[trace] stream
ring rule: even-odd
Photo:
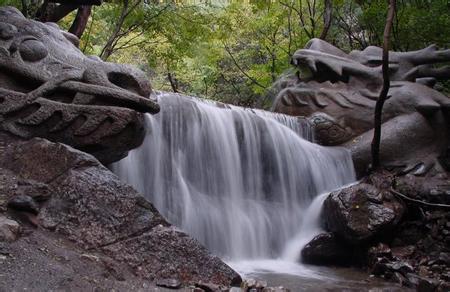
[[[300,252],[304,245],[322,230],[320,219],[321,206],[328,192],[352,183],[356,180],[350,153],[343,148],[325,147],[313,143],[314,134],[308,122],[301,118],[227,105],[172,93],[160,93],[157,98],[162,110],[158,115],[146,115],[147,134],[143,145],[129,154],[126,158],[113,165],[113,171],[123,180],[129,183],[146,196],[170,222],[201,242],[213,253],[219,256],[245,278],[250,277],[267,281],[270,286],[283,286],[295,291],[320,291],[336,288],[367,288],[368,275],[349,269],[322,268],[300,264]],[[369,280],[373,287],[384,287],[383,281]]]

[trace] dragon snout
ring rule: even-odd
[[[131,67],[113,64],[112,68],[95,65],[91,66],[84,71],[82,79],[83,85],[78,84],[80,90],[84,96],[89,95],[108,105],[125,107],[142,112],[156,113],[160,110],[157,102],[149,98],[152,91],[150,83],[143,73]],[[97,63],[99,64],[104,65],[104,63]]]

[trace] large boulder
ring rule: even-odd
[[[324,203],[324,209],[323,213],[326,225],[329,231],[333,232],[340,238],[350,244],[360,244],[368,241],[374,238],[386,235],[395,228],[397,224],[401,219],[405,209],[404,205],[391,194],[387,191],[383,191],[372,185],[364,183],[360,183],[331,193]]]
[[[79,247],[87,251],[96,251],[128,267],[136,276],[152,281],[160,279],[175,279],[186,285],[201,281],[221,285],[239,285],[241,277],[218,258],[212,255],[198,242],[172,226],[163,218],[155,208],[130,186],[123,183],[110,171],[91,155],[81,152],[63,144],[53,143],[41,138],[34,138],[25,142],[8,135],[0,135],[0,166],[6,182],[18,182],[25,181],[28,185],[28,192],[17,187],[18,183],[12,183],[8,190],[0,193],[0,201],[6,201],[17,196],[17,192],[28,196],[29,200],[34,200],[37,207],[31,211],[26,208],[7,208],[11,214],[28,214],[34,224],[51,231],[73,242]],[[45,200],[38,200],[39,196],[31,194],[40,188],[29,187],[34,183],[50,192],[51,196],[47,196]]]

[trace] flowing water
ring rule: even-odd
[[[140,148],[130,152],[129,156],[113,166],[113,170],[123,179],[143,193],[169,221],[199,240],[211,251],[225,259],[235,268],[243,272],[249,263],[261,265],[269,259],[269,266],[276,266],[275,262],[294,263],[298,260],[300,249],[307,241],[320,231],[319,216],[321,205],[325,197],[320,195],[354,181],[355,177],[350,153],[341,148],[322,147],[312,142],[313,136],[308,123],[300,118],[220,104],[174,94],[163,93],[157,96],[162,110],[158,115],[146,115],[147,137]]]

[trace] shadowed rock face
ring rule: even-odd
[[[10,7],[0,7],[0,131],[5,131],[22,138],[42,137],[55,142],[61,142],[92,154],[105,164],[118,160],[125,156],[127,151],[140,145],[144,136],[142,113],[157,113],[159,109],[158,105],[150,99],[151,87],[143,72],[129,66],[103,62],[96,57],[87,57],[77,48],[79,40],[74,35],[61,31],[55,23],[46,24],[26,19],[17,9]]]
[[[313,39],[307,45],[305,49],[298,50],[293,57],[292,62],[298,69],[296,76],[290,76],[279,82],[279,91],[273,106],[274,111],[292,115],[307,116],[315,127],[317,141],[324,145],[345,145],[352,150],[355,166],[360,173],[370,162],[370,144],[372,137],[374,107],[382,86],[382,74],[381,70],[382,50],[377,47],[369,47],[362,51],[353,51],[348,54],[321,40]],[[433,68],[434,64],[450,61],[450,50],[438,51],[434,45],[422,50],[411,52],[390,52],[391,87],[389,91],[390,98],[385,104],[383,112],[382,152],[381,157],[384,162],[402,167],[406,170],[413,170],[418,174],[425,172],[435,163],[437,157],[443,153],[449,144],[449,131],[450,99],[433,88],[437,79],[450,79],[450,67]]]

